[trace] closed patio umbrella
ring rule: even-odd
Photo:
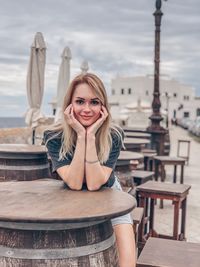
[[[82,72],[82,74],[86,74],[88,72],[89,68],[89,66],[88,61],[84,60],[83,61],[80,67],[80,68]]]
[[[69,86],[70,76],[70,61],[72,57],[71,52],[69,47],[65,47],[61,55],[62,60],[59,68],[58,82],[57,85],[57,105],[55,119],[56,124],[62,117],[62,112],[63,100],[67,90],[68,84]]]
[[[33,45],[32,43],[28,69],[27,78],[27,94],[29,105],[29,107],[26,113],[25,120],[26,124],[32,128],[33,130],[32,142],[34,145],[35,134],[35,130],[39,123],[44,117],[41,112],[41,107],[44,89],[44,77],[46,58],[46,47],[42,33],[38,32],[37,32],[34,38]]]

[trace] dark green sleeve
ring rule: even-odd
[[[43,140],[43,144],[45,144],[47,148],[49,157],[50,157],[52,164],[52,171],[55,172],[58,168],[66,165],[70,165],[70,164],[72,160],[72,156],[68,155],[62,160],[59,160],[59,154],[61,146],[61,135],[54,135],[56,134],[50,131],[45,131],[44,134]]]
[[[108,160],[103,164],[103,165],[112,169],[114,171],[112,171],[107,183],[105,184],[109,187],[110,187],[114,184],[115,180],[114,170],[116,165],[117,160],[119,156],[122,146],[122,141],[118,134],[115,132],[113,132],[112,135],[112,147],[109,156]],[[124,136],[123,132],[121,132],[122,136],[123,139],[124,137]]]
[[[112,146],[109,156],[108,160],[105,162],[104,166],[106,166],[112,168],[114,170],[116,163],[120,153],[122,147],[122,143],[121,138],[116,134],[118,133],[114,132],[112,134]],[[123,133],[122,136],[123,138]]]

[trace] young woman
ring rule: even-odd
[[[109,111],[106,92],[102,81],[94,74],[88,73],[79,75],[73,79],[68,89],[64,100],[63,113],[63,119],[60,125],[55,126],[53,130],[44,132],[44,141],[46,145],[52,161],[53,171],[56,171],[66,184],[73,190],[80,190],[84,187],[91,191],[97,190],[104,186],[115,188],[118,190],[122,190],[120,185],[113,171],[123,143],[123,132],[118,128],[111,125],[111,115]],[[120,267],[135,267],[135,243],[131,216],[128,214],[111,220],[115,232],[119,257]]]

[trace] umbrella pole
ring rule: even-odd
[[[34,146],[35,142],[35,127],[32,132],[32,143]]]

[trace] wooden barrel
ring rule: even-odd
[[[126,193],[111,189],[104,188],[96,192],[67,190],[63,185],[63,181],[51,180],[39,180],[27,182],[2,182],[0,189],[0,202],[6,204],[0,206],[0,266],[5,267],[15,266],[16,267],[26,266],[39,267],[52,267],[56,266],[60,267],[69,266],[77,267],[81,266],[94,267],[118,267],[118,257],[114,234],[110,219],[130,212],[134,207],[136,203],[133,197]],[[120,198],[120,205],[118,201]]]
[[[128,138],[135,138],[146,139],[150,139],[151,137],[152,136],[148,133],[140,132],[125,132],[125,137]]]
[[[14,267],[29,266],[33,267],[46,266],[88,266],[98,266],[115,267],[119,266],[116,246],[111,221],[98,221],[100,222],[72,224],[62,223],[44,224],[44,225],[35,223],[31,225],[28,223],[9,223],[1,224],[0,234],[2,241],[0,251],[0,266],[7,267],[13,266]]]
[[[12,180],[23,181],[23,180],[28,181],[42,178],[46,177],[50,177],[49,167],[49,163],[47,157],[47,152],[45,146],[34,145],[18,144],[0,144],[0,181],[8,181]]]
[[[138,164],[136,164],[136,169],[143,169],[144,167],[144,157],[142,153],[140,153],[129,151],[120,151],[120,154],[116,163],[115,170],[116,171],[122,172],[126,172],[132,170],[132,165],[134,165],[134,162]]]
[[[124,145],[126,150],[135,152],[139,152],[150,144],[150,140],[146,139],[138,138],[131,138],[125,137],[124,140]]]

